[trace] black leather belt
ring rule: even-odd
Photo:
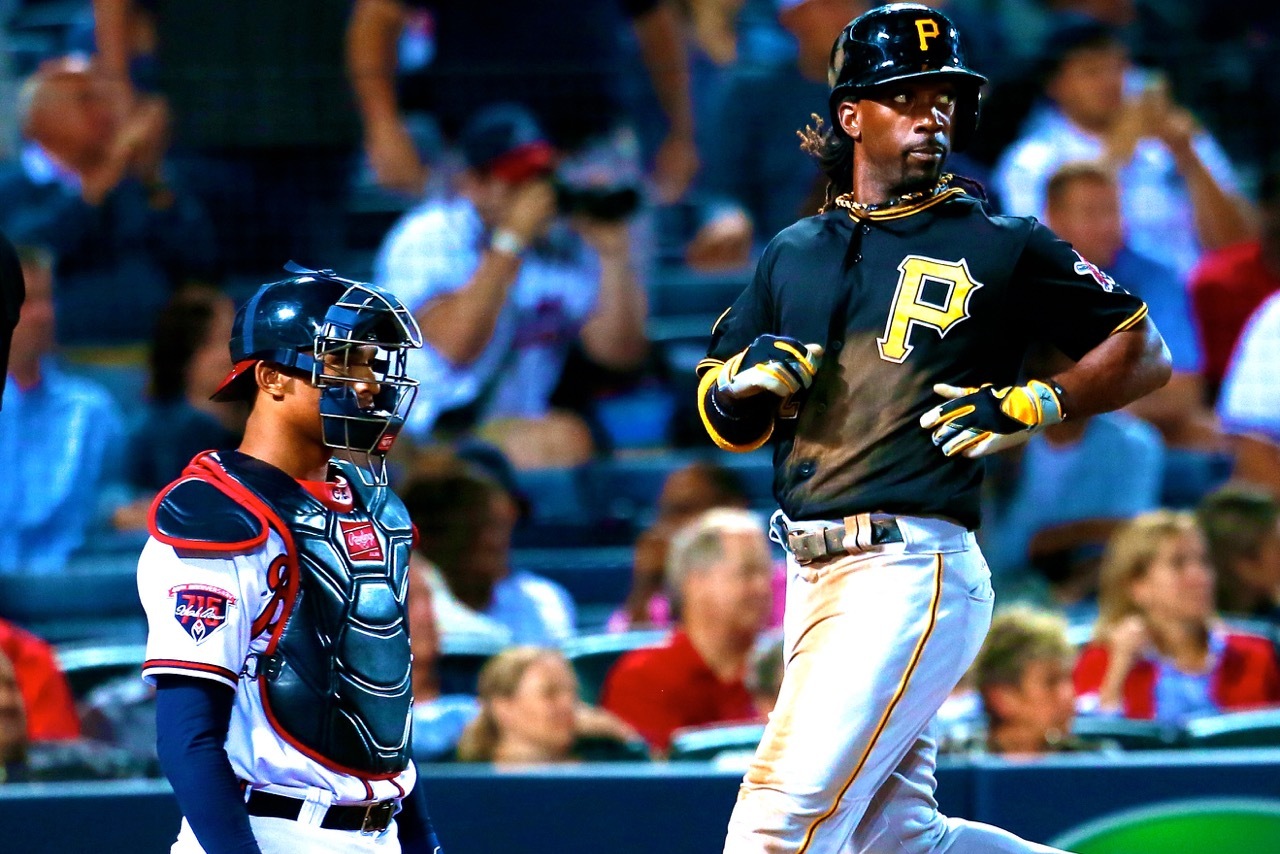
[[[364,805],[336,805],[328,808],[320,824],[322,828],[370,833],[381,832],[389,826],[396,811],[397,800],[388,800]],[[246,803],[249,815],[297,820],[305,801],[260,790],[252,790]]]
[[[865,514],[848,517],[841,523],[836,523],[814,531],[788,530],[786,536],[787,547],[801,565],[817,560],[852,553],[882,544],[903,542],[903,537],[897,521],[891,517],[872,518]]]

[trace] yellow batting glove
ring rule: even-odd
[[[1031,380],[1025,385],[997,389],[989,384],[974,389],[937,383],[932,390],[950,400],[931,409],[920,418],[921,427],[932,431],[932,441],[948,457],[960,455],[970,458],[980,457],[1022,444],[1039,431],[1064,419],[1061,401],[1062,389],[1051,381]]]

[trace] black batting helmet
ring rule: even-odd
[[[842,101],[863,96],[868,92],[889,83],[915,78],[943,76],[953,78],[959,87],[952,137],[953,148],[960,149],[971,139],[978,120],[980,86],[988,79],[966,65],[957,28],[947,16],[932,8],[916,3],[892,3],[874,9],[858,17],[845,27],[833,45],[828,75],[830,89],[829,108],[833,127],[838,128],[837,107]]]

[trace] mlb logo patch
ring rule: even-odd
[[[340,520],[340,525],[347,551],[352,561],[381,561],[385,558],[371,521],[352,521]]]
[[[198,646],[226,623],[229,608],[236,606],[236,598],[224,589],[202,584],[188,584],[172,587],[168,595],[175,600],[174,615],[178,623],[192,637]]]

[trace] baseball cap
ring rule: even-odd
[[[483,109],[473,116],[463,127],[459,140],[460,148],[469,167],[486,172],[509,182],[516,183],[551,171],[555,153],[553,148],[532,113],[518,104],[497,104]]]

